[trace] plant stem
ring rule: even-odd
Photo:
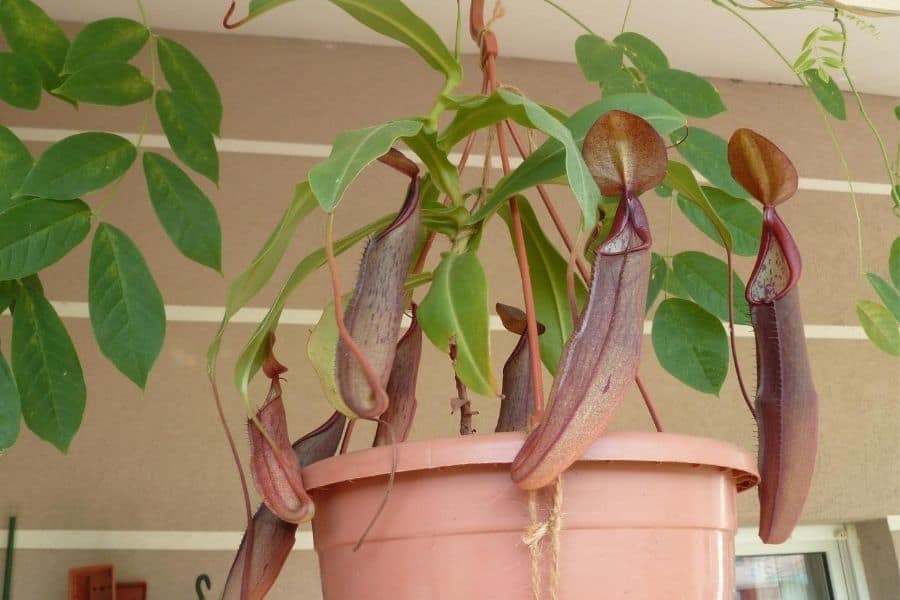
[[[17,520],[15,516],[10,516],[8,522],[6,550],[4,570],[4,580],[2,592],[2,600],[10,600],[11,596],[12,578],[16,524]]]
[[[587,32],[593,35],[597,35],[594,31],[583,22],[576,17],[569,11],[561,6],[557,3],[552,0],[543,0],[548,4],[566,16],[571,20],[582,28]]]
[[[629,15],[632,4],[632,0],[627,0],[626,8],[620,30],[620,33],[624,33],[626,25]]]
[[[649,394],[646,389],[639,375],[637,373],[634,380],[644,401],[655,427],[658,432],[664,432],[664,428]]]
[[[476,432],[472,424],[472,417],[478,414],[477,411],[472,411],[471,404],[468,398],[468,391],[466,387],[459,377],[455,376],[455,385],[457,393],[457,398],[453,404],[453,409],[459,408],[460,414],[460,423],[459,432],[461,436],[474,434]],[[457,357],[457,347],[455,343],[451,343],[450,346],[449,356],[455,372]]]
[[[728,273],[727,277],[728,319],[730,344],[732,356],[735,368],[735,373],[738,380],[739,386],[742,396],[749,411],[755,422],[757,417],[754,407],[746,388],[742,374],[736,346],[736,340],[734,322],[734,289],[733,268],[732,264],[733,260],[732,251],[726,248],[727,265]]]
[[[348,421],[340,447],[339,454],[346,454],[354,429],[356,419],[348,419]]]

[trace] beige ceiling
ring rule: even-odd
[[[753,32],[731,15],[706,0],[633,0],[627,27],[653,38],[666,52],[674,66],[709,76],[787,83],[796,82],[789,70]],[[495,26],[503,55],[558,61],[573,62],[573,39],[583,31],[542,0],[505,0],[506,15]],[[272,11],[229,35],[263,35],[388,45],[391,41],[370,32],[325,0],[297,0]],[[878,31],[875,35],[850,22],[848,62],[859,90],[900,97],[900,18],[870,19]],[[143,0],[153,25],[158,27],[204,31],[222,32],[221,19],[230,0]],[[829,23],[831,13],[820,11],[750,11],[745,13],[793,61],[805,36],[816,25]],[[86,21],[115,14],[138,18],[134,2],[101,0],[40,0],[40,4],[58,19]],[[619,32],[627,2],[623,0],[584,2],[559,1],[600,35],[611,38]],[[407,0],[407,5],[434,25],[446,41],[452,42],[457,4],[452,0]],[[873,0],[884,6],[900,10],[900,0]],[[244,14],[248,0],[239,0],[236,14]],[[846,89],[846,82],[838,75],[839,84]],[[471,43],[465,39],[465,50],[471,50]]]

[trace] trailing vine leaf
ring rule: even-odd
[[[650,276],[645,307],[645,313],[650,309],[655,302],[665,283],[668,272],[668,266],[664,258],[656,253],[652,253],[651,257]]]
[[[66,454],[70,443],[80,426],[85,405],[86,393],[82,369],[75,349],[61,319],[40,290],[31,285],[21,285],[18,293],[13,320],[11,350],[12,369],[20,395],[22,414],[27,425],[35,434],[57,447],[62,452]]]
[[[716,88],[704,78],[689,72],[669,68],[654,71],[646,75],[645,82],[653,94],[662,98],[677,109],[687,115],[704,118],[709,118],[725,110],[726,108]]]
[[[697,304],[723,321],[728,321],[728,311],[727,279],[728,271],[726,263],[705,253],[694,251],[686,251],[673,256],[673,269],[676,277]],[[744,293],[744,283],[737,274],[733,274],[734,321],[739,324],[750,325],[750,311]]]
[[[489,313],[487,298],[487,283],[482,265],[474,253],[465,252],[461,254],[445,253],[440,264],[434,272],[434,281],[419,306],[417,315],[424,332],[435,346],[445,352],[449,352],[451,343],[455,343],[457,351],[455,373],[466,387],[479,394],[490,396],[498,394],[496,382],[491,370],[490,352]]]
[[[432,182],[441,192],[451,198],[453,205],[458,206],[462,204],[462,195],[460,189],[458,169],[449,161],[446,154],[438,145],[436,132],[427,132],[421,128],[416,135],[404,138],[405,143],[421,160],[428,170]]]
[[[59,201],[36,198],[25,198],[0,209],[0,280],[18,279],[33,274],[58,261],[86,237],[90,229],[91,210],[82,200]]]
[[[640,94],[656,98],[643,93],[644,91],[641,86],[632,69],[626,67],[622,67],[607,77],[601,86],[602,90],[603,100],[616,95],[629,94]]]
[[[0,353],[0,453],[11,447],[15,442],[19,434],[21,415],[21,404],[18,390],[11,371],[4,357]]]
[[[651,336],[654,349],[660,363],[668,372],[687,385],[700,392],[718,395],[727,373],[729,360],[727,335],[720,320],[696,304],[686,300],[671,298],[660,303],[654,316]]]
[[[539,347],[542,360],[551,374],[555,374],[563,346],[572,334],[573,326],[572,315],[567,293],[566,276],[567,262],[542,230],[533,209],[524,197],[517,197],[524,235],[527,261],[531,275],[537,321],[545,326],[545,331],[539,338]],[[587,296],[586,286],[580,278],[576,276],[575,283],[576,296],[579,306],[583,306]],[[513,226],[509,209],[505,206],[500,209],[499,213],[510,229],[511,236]]]
[[[577,62],[587,81],[594,81],[602,84],[608,77],[615,73],[621,68],[623,56],[623,48],[594,34],[585,34],[578,37],[575,42],[575,51]]]
[[[431,26],[414,13],[401,0],[330,0],[337,6],[368,28],[400,42],[416,52],[434,69],[440,72],[446,77],[449,89],[455,86],[462,78],[462,68]]]
[[[42,92],[42,83],[40,74],[28,60],[12,53],[0,52],[0,99],[14,107],[30,110],[34,110],[39,106]]]
[[[733,249],[733,242],[731,234],[709,201],[689,167],[676,161],[669,161],[669,169],[664,184],[673,189],[698,206],[716,229],[724,246],[728,250]]]
[[[159,62],[164,76],[172,91],[192,104],[202,115],[209,132],[219,136],[223,110],[221,97],[214,80],[203,65],[187,48],[167,37],[160,36],[157,43]]]
[[[734,253],[741,256],[757,256],[762,228],[762,213],[747,200],[733,197],[714,187],[700,186],[708,202],[730,233],[732,238]],[[722,240],[717,230],[701,208],[680,193],[676,201],[683,214],[700,230],[721,247]]]
[[[877,347],[883,351],[894,356],[900,356],[900,332],[897,321],[885,307],[873,301],[861,300],[856,303],[857,315],[866,334]]]
[[[624,50],[624,53],[635,67],[645,75],[669,68],[669,61],[661,49],[650,39],[636,32],[622,32],[613,41]]]
[[[53,90],[54,94],[76,101],[100,105],[123,106],[143,101],[151,97],[153,93],[153,85],[135,66],[123,63],[102,63],[83,68],[69,76],[60,87]]]
[[[846,109],[843,95],[833,78],[822,79],[818,71],[814,69],[810,69],[802,72],[802,77],[823,108],[839,120],[846,120]]]
[[[106,186],[126,172],[136,158],[136,148],[131,142],[121,136],[102,132],[87,132],[73,135],[56,142],[44,151],[27,175],[17,195],[22,196],[36,196],[58,200],[71,200]]]
[[[707,180],[730,195],[739,198],[749,198],[749,193],[733,179],[727,157],[727,143],[724,139],[712,132],[700,127],[690,126],[687,136],[677,147],[679,153]],[[673,141],[684,136],[673,136]]]
[[[611,110],[620,110],[640,116],[649,122],[661,135],[665,135],[685,125],[687,120],[680,113],[663,100],[647,94],[624,94],[600,100],[580,109],[567,120],[565,125],[571,132],[576,147],[580,148],[588,130],[601,115]],[[558,139],[549,139],[507,176],[500,180],[495,189],[508,196],[566,174],[567,147]],[[493,211],[490,207],[484,207],[473,215],[472,221],[481,220]]]
[[[842,30],[825,25],[821,25],[813,29],[804,40],[800,54],[792,65],[795,72],[801,74],[811,70],[815,70],[823,81],[829,79],[827,68],[840,69],[844,68],[839,47],[847,41]]]
[[[386,153],[398,139],[416,135],[422,128],[422,122],[411,120],[399,120],[363,129],[343,132],[338,135],[328,158],[314,166],[308,173],[309,184],[321,207],[327,212],[334,212],[345,191],[358,175],[371,163]]]
[[[889,257],[889,271],[891,280],[895,288],[900,289],[900,236],[894,239],[891,245]]]
[[[246,400],[249,382],[261,367],[267,351],[267,337],[275,331],[286,302],[299,285],[310,275],[326,264],[325,248],[319,248],[306,256],[298,263],[276,296],[262,322],[258,325],[251,338],[241,351],[234,368],[234,378],[236,387]],[[393,214],[384,217],[361,228],[334,242],[335,255],[339,255],[357,243],[383,228],[395,218]]]
[[[10,130],[0,124],[0,208],[1,210],[12,195],[19,189],[33,164],[32,156],[22,141]]]
[[[881,277],[873,273],[867,273],[866,276],[875,291],[883,302],[885,306],[898,321],[900,321],[900,295],[897,290]]]
[[[143,156],[143,168],[150,196],[155,212],[169,237],[180,251],[188,258],[215,270],[221,273],[221,230],[219,220],[214,207],[208,198],[175,163],[158,154],[146,151]]]
[[[104,63],[127,63],[145,46],[150,36],[150,30],[141,23],[127,18],[114,17],[98,20],[86,25],[73,40],[66,55],[62,73],[71,74],[88,67]]]
[[[44,89],[51,90],[59,86],[61,73],[70,42],[64,32],[46,12],[30,0],[3,0],[0,4],[0,25],[9,47],[15,54],[28,60],[40,72]]]
[[[317,202],[307,182],[303,181],[296,186],[291,201],[274,229],[248,266],[235,277],[229,286],[226,299],[224,315],[216,334],[207,351],[207,369],[210,374],[214,374],[216,360],[224,332],[230,319],[256,295],[269,280],[280,262],[300,222],[316,208]]]
[[[165,334],[166,318],[163,300],[150,271],[138,248],[124,232],[106,223],[101,223],[95,234],[90,256],[88,300],[91,322],[95,337],[102,352],[118,369],[142,389],[145,389],[147,377],[161,350]]]
[[[214,182],[218,184],[219,170],[219,160],[207,116],[200,112],[189,99],[176,92],[161,90],[156,93],[156,108],[159,119],[166,136],[176,156],[189,167]]]

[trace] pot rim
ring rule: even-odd
[[[607,432],[587,450],[579,461],[600,462],[623,462],[685,464],[696,466],[704,465],[732,472],[738,492],[751,488],[760,481],[755,458],[745,450],[723,440],[678,434],[654,432]],[[495,464],[511,464],[526,438],[525,433],[512,432],[471,435],[451,438],[438,438],[397,444],[397,473],[470,465]],[[391,469],[393,447],[388,445],[351,452],[319,461],[303,469],[302,478],[308,490],[318,488],[345,481],[387,475]]]

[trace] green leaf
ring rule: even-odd
[[[221,229],[216,210],[206,195],[175,163],[156,153],[145,152],[143,156],[143,167],[149,193],[156,214],[169,237],[180,251],[188,258],[217,271],[221,273]]]
[[[0,210],[2,210],[7,200],[20,188],[33,164],[32,156],[25,145],[14,133],[0,124]]]
[[[725,110],[726,108],[718,92],[713,85],[701,77],[689,72],[670,68],[655,71],[647,74],[645,81],[652,93],[664,99],[677,109],[687,115],[704,118],[709,118]]]
[[[56,94],[77,101],[100,105],[123,106],[143,101],[151,97],[153,93],[153,85],[137,68],[129,64],[119,63],[102,63],[86,67],[74,73],[65,80],[61,86],[52,91]]]
[[[612,96],[624,94],[643,94],[643,90],[640,84],[628,69],[623,67],[609,75],[604,81],[602,85],[602,90],[603,98],[606,99]]]
[[[716,134],[700,127],[691,126],[688,131],[688,135],[677,147],[679,153],[709,182],[732,196],[739,198],[748,198],[749,196],[745,189],[732,178],[730,166],[727,159],[727,142]],[[676,139],[683,139],[680,135]]]
[[[454,205],[460,205],[462,201],[458,170],[449,160],[446,153],[438,146],[436,133],[420,129],[417,134],[404,139],[408,147],[417,155],[428,170],[431,180],[442,193],[450,197]]]
[[[899,322],[900,320],[900,294],[885,280],[876,274],[867,272],[866,276],[873,288],[887,308]]]
[[[59,76],[69,47],[69,42],[64,32],[41,8],[29,0],[3,0],[0,4],[0,25],[10,49],[19,56],[28,60],[40,72],[44,88],[49,91],[59,86],[60,80]]]
[[[0,52],[0,99],[15,107],[30,110],[34,110],[39,106],[42,92],[42,83],[40,74],[27,59],[11,53]]]
[[[19,394],[12,374],[5,358],[0,353],[0,453],[11,447],[17,439],[19,433],[21,416],[21,404]]]
[[[275,331],[286,303],[298,286],[310,275],[326,264],[325,248],[319,248],[302,259],[296,266],[280,290],[263,320],[258,326],[251,338],[242,350],[235,365],[234,372],[235,385],[246,401],[249,380],[257,373],[262,364],[268,349],[266,343],[269,334]],[[341,254],[362,240],[388,225],[395,218],[394,214],[384,217],[361,228],[334,242],[335,255]]]
[[[632,32],[623,32],[614,39],[614,43],[623,48],[625,54],[634,66],[645,75],[669,68],[669,61],[660,48],[651,40],[638,33]]]
[[[693,251],[678,253],[673,259],[673,270],[679,282],[683,284],[690,295],[697,304],[723,321],[728,321],[727,275],[728,271],[726,263],[705,253]],[[736,324],[750,325],[749,307],[744,294],[744,283],[737,274],[733,274],[733,292],[734,320]]]
[[[0,281],[0,315],[13,304],[18,290],[18,282],[14,280],[7,280],[3,281]]]
[[[896,289],[900,289],[900,236],[894,239],[891,245],[889,259],[889,270],[891,281]]]
[[[807,85],[814,94],[821,105],[831,114],[839,120],[846,120],[846,114],[845,101],[843,95],[834,80],[830,77],[827,81],[823,81],[817,74],[816,69],[810,69],[803,72],[803,78]]]
[[[573,331],[573,321],[567,293],[566,278],[567,262],[544,233],[531,206],[524,197],[518,196],[517,200],[524,234],[526,255],[531,277],[537,320],[545,326],[545,331],[539,338],[540,353],[543,362],[551,374],[555,374],[563,347]],[[578,306],[583,306],[587,296],[587,290],[581,278],[576,276],[575,281]],[[504,206],[498,211],[513,235],[511,215],[508,207]]]
[[[176,156],[189,167],[214,182],[218,184],[219,170],[219,160],[212,134],[205,117],[189,100],[178,93],[163,90],[156,93],[156,109],[164,132]]]
[[[151,273],[140,251],[124,232],[103,222],[96,231],[91,251],[89,271],[89,312],[95,337],[102,352],[119,370],[141,388],[145,389],[148,375],[161,350],[165,334],[166,318],[163,300]]]
[[[59,200],[70,200],[104,187],[124,174],[136,159],[136,148],[130,141],[117,135],[100,132],[86,132],[67,137],[47,148],[39,158],[26,177],[17,195],[22,196],[30,195]]]
[[[762,228],[762,213],[749,201],[733,197],[715,187],[701,186],[702,191],[713,209],[732,236],[733,252],[741,256],[757,256]],[[682,212],[691,222],[714,242],[721,246],[722,240],[717,230],[701,208],[679,193],[677,203]]]
[[[451,89],[462,79],[462,68],[431,26],[414,13],[401,0],[330,0],[336,5],[368,28],[400,42],[416,52],[434,69],[444,74]]]
[[[699,207],[715,228],[725,248],[729,250],[733,248],[733,241],[730,232],[709,201],[704,191],[699,185],[689,167],[676,161],[669,161],[669,169],[663,183],[678,192]]]
[[[283,4],[290,2],[291,0],[251,0],[249,7],[247,20],[254,18],[265,12]]]
[[[422,128],[421,122],[410,120],[399,120],[363,129],[343,132],[338,135],[328,158],[313,167],[308,174],[309,184],[323,209],[327,212],[333,212],[337,206],[346,190],[353,181],[368,165],[387,152],[398,138],[415,136]]]
[[[718,395],[727,374],[729,360],[727,335],[719,319],[690,301],[670,298],[662,302],[655,312],[652,327],[652,342],[657,357],[664,369],[687,385],[700,392]]]
[[[623,48],[591,33],[577,37],[575,44],[575,52],[578,65],[587,80],[601,83],[621,68],[623,56]]]
[[[319,380],[325,397],[334,408],[350,418],[358,418],[355,412],[344,402],[339,390],[339,386],[336,375],[336,359],[337,347],[340,337],[335,314],[335,306],[333,302],[325,307],[319,320],[310,334],[307,346],[307,353],[309,360]],[[346,307],[351,295],[347,294],[342,299],[342,306]]]
[[[296,186],[290,203],[270,235],[248,266],[230,283],[227,294],[224,315],[216,334],[207,351],[207,365],[208,371],[212,376],[215,371],[215,362],[226,327],[231,318],[254,297],[258,294],[269,280],[280,262],[300,222],[316,208],[317,202],[307,182],[304,181]]]
[[[58,201],[39,198],[26,198],[0,210],[0,280],[17,279],[30,275],[58,261],[86,237],[90,229],[91,210],[82,200]]]
[[[662,136],[686,124],[685,117],[663,100],[647,94],[624,94],[599,100],[583,108],[571,116],[565,125],[571,132],[576,148],[580,148],[588,130],[602,115],[610,110],[621,110],[638,115],[650,122]],[[549,139],[507,176],[497,183],[497,187],[503,185],[502,193],[512,195],[541,183],[547,182],[564,175],[566,171],[567,150],[563,143],[555,139]],[[488,207],[477,212],[473,220],[484,218],[493,211]]]
[[[144,47],[150,36],[150,30],[139,22],[126,18],[114,17],[98,20],[86,25],[75,38],[68,50],[62,72],[66,74],[74,73],[86,68],[104,63],[127,63]]]
[[[434,275],[431,286],[418,308],[417,315],[424,332],[435,346],[445,352],[449,352],[450,344],[455,342],[457,350],[455,373],[467,387],[478,394],[492,396],[497,394],[495,379],[491,370],[489,320],[487,297],[487,283],[483,268],[477,256],[470,251],[461,254],[445,253]]]
[[[897,321],[885,307],[875,302],[861,300],[856,303],[857,315],[866,334],[873,343],[881,350],[894,356],[900,356],[900,333]]]
[[[668,295],[683,299],[690,299],[690,294],[685,286],[676,275],[672,269],[667,267],[665,278],[663,284],[663,288]]]
[[[37,289],[22,285],[19,291],[13,317],[11,352],[12,369],[20,395],[22,414],[27,425],[35,434],[56,446],[61,452],[66,453],[70,443],[80,426],[85,405],[86,391],[82,369],[75,349],[62,321],[46,298]]]
[[[209,132],[219,135],[223,111],[221,97],[214,80],[204,66],[188,49],[169,38],[160,36],[157,45],[160,65],[166,80],[174,93],[194,106],[201,115]]]
[[[645,307],[645,314],[651,308],[664,286],[668,272],[668,266],[664,258],[658,254],[652,252],[651,257],[651,263],[649,283]]]

